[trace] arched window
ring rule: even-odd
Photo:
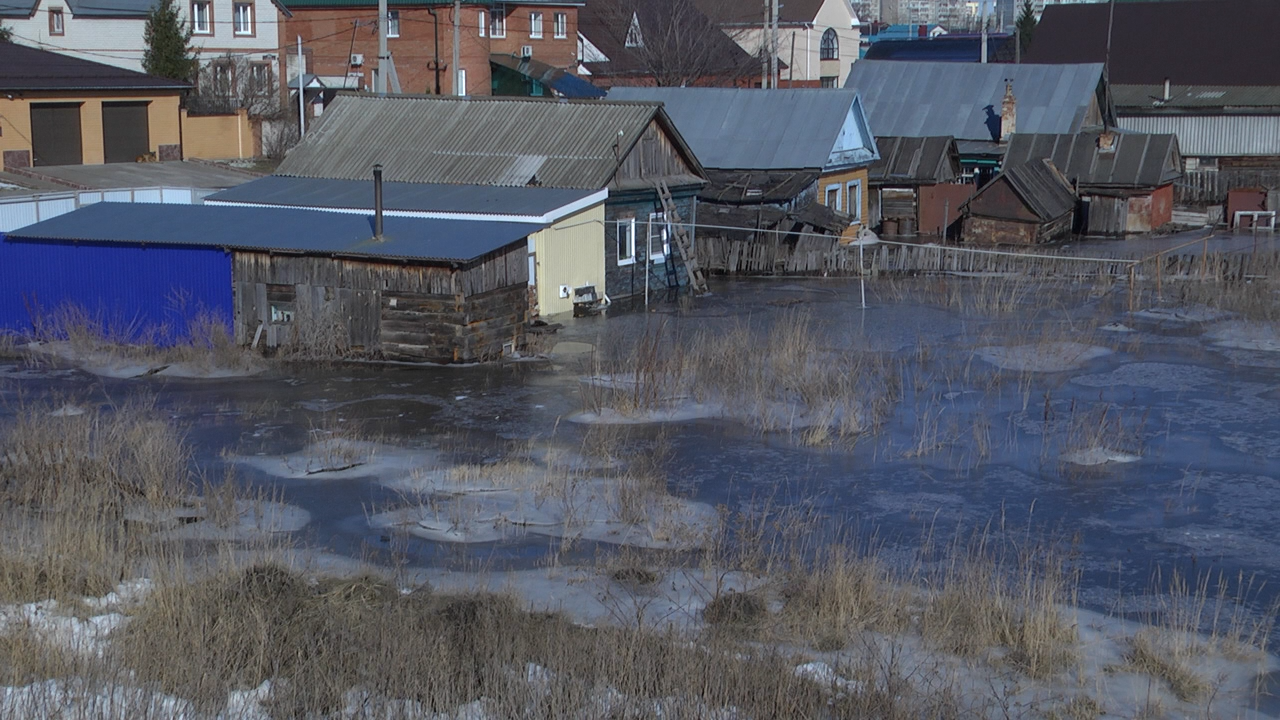
[[[832,28],[828,28],[822,35],[820,47],[820,60],[839,60],[839,40],[836,31]]]

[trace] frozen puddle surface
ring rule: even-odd
[[[989,346],[976,348],[976,352],[983,360],[1004,370],[1039,372],[1058,372],[1077,369],[1092,360],[1110,355],[1112,350],[1102,347],[1067,341],[1068,342],[1051,342],[1014,346]]]

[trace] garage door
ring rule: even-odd
[[[148,102],[102,103],[104,158],[105,163],[133,162],[150,151],[148,120]]]
[[[33,165],[40,166],[82,164],[82,155],[80,114],[81,103],[33,103],[30,110],[32,131]]]

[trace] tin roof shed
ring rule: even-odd
[[[1011,138],[1005,156],[1005,162],[1012,167],[1043,159],[1051,160],[1066,178],[1084,188],[1107,189],[1152,189],[1170,184],[1182,175],[1182,161],[1176,136],[1170,134],[1110,133],[1111,145],[1108,150],[1100,140],[1101,132],[1088,132],[1068,135],[1034,134],[1016,134]]]

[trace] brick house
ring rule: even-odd
[[[454,4],[443,0],[389,0],[388,49],[393,59],[401,92],[422,94],[489,95],[492,88],[491,55],[523,57],[528,55],[556,68],[574,69],[576,63],[577,9],[581,3],[555,1],[506,3],[470,0],[460,3],[456,19]],[[280,27],[279,45],[292,47],[300,35],[309,86],[337,90],[361,90],[373,88],[378,54],[377,3],[373,0],[281,0],[292,16],[284,19]],[[455,87],[452,59],[455,19],[459,38],[459,87]],[[288,52],[285,81],[298,75],[296,52]]]

